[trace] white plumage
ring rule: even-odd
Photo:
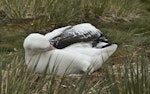
[[[46,34],[45,37],[49,40],[53,39],[53,38],[58,36],[62,34],[64,31],[65,33],[65,29],[66,30],[72,27],[73,26],[66,26],[64,27],[63,27],[56,29],[51,32]]]
[[[76,46],[70,45],[69,47],[62,49],[57,49],[55,48],[51,45],[46,37],[42,35],[37,33],[33,33],[28,36],[27,37],[24,41],[24,44],[23,44],[25,51],[25,60],[27,65],[29,69],[34,70],[34,72],[39,73],[44,73],[46,69],[46,73],[49,74],[53,72],[53,71],[57,72],[55,73],[60,75],[67,74],[78,74],[84,72],[86,72],[89,68],[91,69],[89,73],[89,74],[101,67],[102,64],[116,51],[117,47],[117,45],[115,44],[113,44],[104,48],[100,49],[95,48],[91,48],[89,43],[82,43],[73,44]]]

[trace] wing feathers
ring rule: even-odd
[[[79,42],[86,42],[90,41],[94,42],[92,44],[92,46],[94,46],[100,41],[107,41],[107,39],[101,31],[96,28],[92,25],[88,23],[82,23],[84,24],[79,24],[66,29],[65,30],[65,31],[58,36],[53,38],[49,40],[51,44],[55,47],[60,49],[63,48],[64,48],[72,44]]]

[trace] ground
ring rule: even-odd
[[[133,90],[136,89],[140,92],[146,91],[143,94],[148,94],[148,88],[150,91],[149,74],[150,74],[149,70],[150,64],[149,66],[150,56],[150,12],[149,8],[147,8],[141,11],[140,15],[134,18],[122,17],[113,18],[113,17],[100,16],[89,19],[84,21],[91,23],[103,32],[108,38],[110,42],[118,43],[119,46],[117,50],[101,68],[97,71],[90,75],[67,76],[63,77],[51,75],[34,74],[30,74],[26,68],[24,64],[24,55],[23,42],[27,35],[31,33],[36,32],[44,34],[51,31],[56,28],[70,24],[75,24],[80,23],[80,21],[76,22],[67,23],[61,24],[60,23],[56,24],[51,23],[46,25],[41,25],[44,27],[39,27],[38,21],[42,18],[34,19],[8,19],[3,11],[0,11],[0,65],[0,72],[1,76],[0,78],[2,81],[1,88],[2,86],[1,92],[8,92],[11,94],[11,90],[15,89],[14,94],[18,92],[24,92],[24,94],[35,93],[33,94],[38,94],[39,92],[44,93],[56,94],[56,92],[61,94],[67,92],[67,94],[73,94],[82,93],[86,94],[87,92],[90,94],[94,94],[99,91],[104,94],[108,93],[107,90],[108,89],[115,94],[121,94],[117,92],[131,91],[136,94],[142,94],[142,93],[135,93],[136,91]],[[139,75],[143,72],[142,76]],[[35,22],[37,24],[31,24]],[[143,70],[140,73],[139,70]],[[139,90],[138,88],[143,88]],[[136,66],[141,66],[139,67]]]

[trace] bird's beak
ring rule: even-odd
[[[49,51],[57,49],[52,45],[50,43],[49,50]]]

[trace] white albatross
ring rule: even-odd
[[[46,34],[45,36],[53,46],[59,49],[65,48],[66,47],[72,44],[82,42],[90,43],[92,48],[93,47],[102,48],[108,44],[108,40],[106,36],[98,29],[96,27],[89,23],[80,23],[82,24],[78,24],[73,26],[67,26],[56,29],[51,32]]]
[[[65,49],[57,49],[52,46],[49,42],[47,38],[44,37],[46,36],[36,33],[35,33],[28,35],[25,39],[23,44],[25,51],[25,61],[28,68],[36,73],[42,73],[46,72],[47,74],[51,74],[54,70],[57,75],[70,74],[79,74],[88,71],[89,67],[90,69],[89,74],[101,67],[102,64],[115,52],[117,48],[117,44],[111,44],[111,45],[104,48],[99,49],[95,48],[91,48],[87,46],[86,47],[86,48],[82,46],[81,48],[79,47],[75,47],[72,49],[69,48]]]

